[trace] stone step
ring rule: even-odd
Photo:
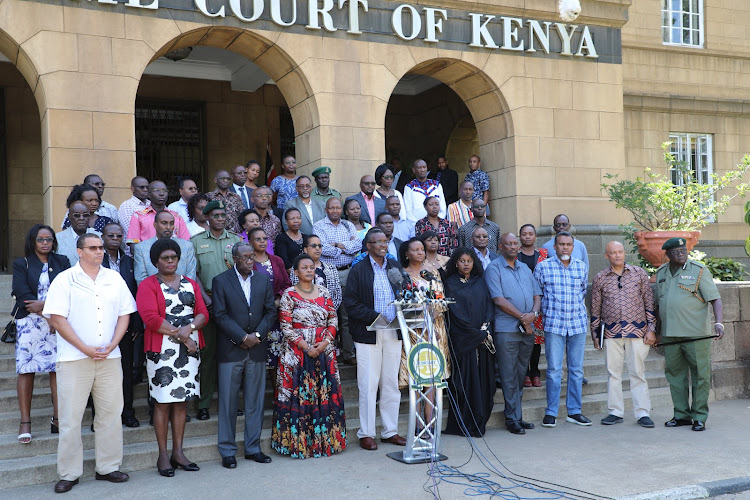
[[[10,314],[13,306],[13,301],[11,296],[12,290],[12,274],[0,274],[0,314]],[[3,328],[7,320],[2,323]]]
[[[0,490],[27,485],[45,483],[53,484],[58,479],[56,467],[56,437],[47,439],[43,438],[36,439],[29,445],[16,445],[30,448],[36,446],[37,453],[21,458],[3,458],[0,462]],[[192,421],[186,428],[184,447],[189,458],[199,464],[206,461],[220,459],[216,444],[215,418],[205,422],[199,422],[205,426],[194,426]],[[157,457],[157,448],[153,438],[153,429],[147,425],[137,429],[126,429],[126,434],[137,433],[145,438],[143,442],[127,443],[124,447],[124,458],[121,470],[127,472],[154,468]],[[591,418],[598,425],[597,420],[607,414],[606,394],[583,396],[583,413]],[[545,401],[540,400],[524,404],[524,419],[538,424],[538,429],[532,432],[548,432],[541,429],[541,420],[544,415]],[[651,393],[653,407],[666,407],[672,405],[668,387],[653,389]],[[488,424],[489,432],[496,432],[504,423],[501,405],[495,405]],[[359,427],[359,420],[351,415],[347,420],[348,446],[358,446],[356,431]],[[94,449],[84,449],[84,475],[91,476],[94,472]],[[270,449],[271,432],[268,426],[271,422],[264,422],[264,429],[261,435],[261,446],[264,451],[274,456]],[[402,403],[399,421],[401,433],[405,434],[407,418],[406,408]],[[560,411],[559,425],[567,425],[564,420],[566,412],[563,398]],[[236,435],[239,450],[238,457],[242,460],[242,433]],[[89,430],[83,430],[84,446],[93,438]],[[632,409],[629,392],[625,392],[626,412]],[[3,440],[1,445],[3,450],[10,449],[12,444]],[[202,431],[201,435],[193,434],[193,428]],[[238,429],[241,429],[242,418],[238,418]],[[444,421],[448,418],[446,409]],[[146,439],[149,433],[153,439]]]

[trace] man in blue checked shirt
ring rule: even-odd
[[[546,383],[547,405],[542,425],[546,427],[555,427],[559,404],[563,355],[567,353],[568,382],[567,387],[567,422],[590,427],[591,421],[581,413],[582,400],[583,363],[587,325],[587,314],[585,306],[585,298],[587,286],[587,267],[584,262],[571,256],[574,248],[574,238],[570,233],[563,231],[557,234],[554,240],[554,255],[536,265],[534,275],[542,290],[542,312],[544,320],[545,342],[545,354],[548,362]]]

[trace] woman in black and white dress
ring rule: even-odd
[[[199,470],[198,466],[185,457],[182,447],[187,410],[187,401],[200,397],[199,368],[200,362],[199,349],[205,345],[200,330],[208,321],[208,313],[196,282],[187,277],[176,274],[181,252],[179,245],[172,239],[156,240],[150,251],[150,258],[158,273],[146,279],[139,286],[137,296],[138,310],[145,325],[144,348],[146,352],[149,392],[155,403],[153,420],[159,451],[157,469],[162,476],[172,477],[177,467],[190,471]],[[173,443],[171,457],[167,452],[167,436],[171,419]]]

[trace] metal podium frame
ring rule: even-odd
[[[434,380],[434,404],[429,396],[422,392],[422,387],[418,387],[410,371],[409,373],[409,403],[408,426],[405,450],[386,454],[387,456],[403,463],[412,464],[444,460],[449,458],[439,452],[442,423],[444,380]],[[434,307],[438,304],[448,304],[444,299],[430,299],[423,296],[410,301],[400,300],[394,302],[396,317],[401,331],[404,351],[408,360],[412,348],[411,333],[415,336],[419,342],[429,343],[439,349],[434,329]],[[427,423],[418,410],[420,403],[433,408],[432,417]],[[417,422],[421,423],[422,429],[417,433]],[[421,328],[421,333],[414,329]]]

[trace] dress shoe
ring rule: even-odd
[[[381,442],[393,444],[399,446],[405,446],[406,444],[406,439],[402,437],[397,434],[393,435],[388,438],[381,438]]]
[[[524,378],[524,384],[523,382],[524,387],[532,387],[532,383],[531,378],[527,376],[527,377]]]
[[[59,421],[58,418],[57,418],[52,417],[50,421],[51,430],[51,434],[59,434],[59,426],[57,422]]]
[[[229,457],[222,457],[222,466],[225,468],[229,469],[233,469],[237,467],[236,457],[232,456],[227,456]]]
[[[509,432],[520,435],[525,434],[525,430],[524,429],[519,422],[515,422],[514,421],[506,423],[506,427]]]
[[[377,450],[377,444],[373,438],[369,437],[363,437],[365,438],[360,438],[359,443],[360,441],[360,447],[366,450],[373,451],[373,450]]]
[[[159,474],[164,477],[174,477],[175,473],[175,468],[173,467],[165,469],[160,469],[157,461],[157,469]]]
[[[692,430],[695,431],[703,431],[706,429],[705,422],[697,420],[693,422],[692,426]]]
[[[237,415],[238,417],[240,416],[244,416],[244,411],[242,409],[238,409],[237,411]]]
[[[671,420],[667,421],[664,425],[669,428],[692,425],[692,421],[688,419],[684,419],[672,418]]]
[[[535,425],[532,423],[521,420],[520,419],[519,423],[523,429],[530,430],[535,428]]]
[[[357,362],[355,357],[351,356],[349,357],[344,357],[342,360],[344,364],[352,366],[356,366]]]
[[[555,427],[556,425],[556,417],[551,415],[545,415],[543,419],[543,421],[542,425],[545,427]]]
[[[259,453],[251,454],[246,454],[245,457],[246,460],[252,460],[258,463],[271,463],[272,461],[271,457],[268,456],[261,452],[257,452]]]
[[[107,474],[103,474],[95,473],[95,480],[105,480],[114,483],[122,483],[128,481],[129,477],[128,474],[118,471],[114,471]]]
[[[79,479],[72,480],[74,481],[62,480],[58,481],[55,485],[54,488],[55,493],[64,493],[70,491],[73,487],[79,483]]]
[[[542,387],[542,384],[539,376],[534,376],[536,377],[532,377],[532,383],[533,387]]]
[[[138,419],[133,415],[126,415],[128,416],[122,417],[122,422],[126,427],[131,428],[135,428],[140,427],[140,423]]]
[[[614,425],[619,423],[623,423],[624,419],[615,415],[611,414],[609,414],[609,415],[601,420],[601,424],[604,425]]]
[[[200,469],[197,464],[191,462],[187,464],[182,464],[172,457],[170,457],[170,465],[175,469],[180,468],[186,471],[199,471]]]
[[[202,421],[209,420],[210,418],[209,410],[204,408],[200,409],[198,409],[197,418],[197,419]]]
[[[581,414],[574,414],[572,415],[568,415],[566,419],[567,422],[574,423],[578,425],[584,426],[588,426],[592,425],[591,420]]]
[[[648,416],[644,416],[640,418],[639,418],[637,422],[640,425],[645,428],[651,428],[655,427],[655,425],[652,419]]]

